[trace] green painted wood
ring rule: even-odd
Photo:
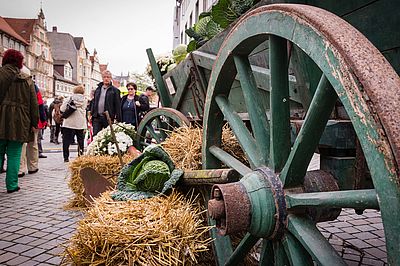
[[[239,264],[239,263],[243,261],[247,254],[251,249],[257,242],[259,238],[247,233],[236,248],[232,255],[231,255],[227,261],[226,260],[225,266],[235,266]]]
[[[220,148],[216,146],[212,146],[209,150],[212,154],[222,162],[229,167],[234,169],[238,172],[243,176],[252,172],[252,170],[235,158]]]
[[[251,65],[256,83],[258,89],[268,92],[270,91],[270,71],[268,68],[262,67],[255,65]],[[211,70],[216,59],[215,55],[205,53],[198,51],[191,52],[192,53],[196,63],[201,67],[208,70]],[[289,75],[289,92],[290,100],[298,103],[302,103],[302,99],[300,94],[298,90],[298,86],[296,79],[294,75]],[[269,102],[268,105],[269,108]],[[240,98],[235,98],[238,99]]]
[[[277,36],[271,35],[269,39],[270,43],[269,58],[270,56],[271,82],[271,160],[270,165],[276,172],[280,172],[284,165],[289,154],[291,145],[290,140],[290,123],[289,100],[288,68],[287,43],[285,39]]]
[[[260,256],[259,265],[266,266],[274,266],[274,253],[273,248],[272,241],[268,239],[263,239],[262,243],[262,247],[260,252]]]
[[[354,190],[342,191],[320,192],[307,193],[291,194],[286,194],[286,200],[288,208],[303,207],[318,207],[341,208],[368,209],[379,209],[379,204],[378,200],[377,195],[374,189],[369,190]]]
[[[273,241],[274,256],[274,260],[275,264],[273,265],[281,265],[283,266],[290,265],[290,263],[286,253],[284,247],[281,242],[279,242],[275,241],[274,243]]]
[[[169,93],[165,85],[160,71],[158,67],[153,53],[151,49],[149,48],[150,49],[146,49],[146,50],[152,70],[153,75],[156,81],[156,82],[161,103],[163,107],[170,107],[171,105],[171,101]]]
[[[292,215],[288,215],[288,229],[298,241],[299,241],[312,257],[315,262],[319,265],[330,266],[346,265],[342,258],[330,244],[327,239],[323,236],[312,221],[308,219]]]
[[[269,127],[265,109],[263,108],[262,99],[257,87],[249,61],[247,57],[243,56],[234,56],[234,60],[238,74],[241,86],[246,104],[251,125],[253,134],[255,139],[257,143],[260,159],[262,159],[262,164],[254,166],[259,167],[262,165],[268,165],[268,161],[270,149],[269,140],[270,136],[269,131]]]
[[[258,167],[262,165],[264,161],[260,155],[259,150],[253,137],[248,130],[236,112],[233,110],[225,96],[217,96],[215,99],[219,107],[225,118],[228,122],[242,149],[248,157],[250,162],[253,166]]]
[[[334,90],[324,75],[323,75],[313,98],[304,122],[293,146],[293,148],[285,165],[281,173],[280,178],[285,187],[291,187],[303,184],[303,182],[306,171],[310,161],[317,146],[336,101],[337,97]]]
[[[147,130],[150,134],[157,142],[157,143],[161,143],[161,139],[159,135],[160,134],[157,134],[151,125],[146,125],[146,128]]]
[[[311,257],[301,244],[300,245],[299,241],[290,234],[286,234],[283,239],[282,242],[282,246],[283,244],[286,253],[290,262],[290,265],[303,266],[307,266],[312,265],[314,264]]]

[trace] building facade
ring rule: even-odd
[[[215,4],[218,0],[176,0],[176,5],[174,9],[173,28],[173,48],[180,44],[188,44],[190,40],[185,31],[192,26],[198,21],[199,15],[203,12],[209,11],[214,3]]]
[[[102,81],[102,77],[101,73],[100,64],[99,58],[98,58],[96,49],[94,49],[93,56],[90,56],[91,66],[91,82],[90,86],[91,90],[92,90],[96,89],[98,84]]]
[[[4,18],[9,25],[29,44],[26,49],[25,64],[30,69],[32,77],[35,81],[37,86],[41,89],[43,97],[51,97],[54,90],[53,73],[53,59],[48,38],[47,37],[47,32],[45,22],[45,17],[42,9],[40,9],[37,19],[9,18]]]
[[[84,39],[81,37],[74,37],[74,40],[75,46],[77,50],[77,81],[84,86],[86,95],[89,95],[91,90],[91,66],[90,55],[88,51],[85,46]]]
[[[73,81],[72,77],[73,69],[72,64],[67,60],[55,60],[54,63],[54,96],[62,96],[67,97],[72,95],[73,93],[73,89],[78,83],[74,81]]]
[[[18,34],[7,22],[4,18],[0,16],[0,65],[2,61],[2,56],[5,51],[9,49],[14,49],[20,51],[26,58],[26,52],[28,44],[23,37]]]

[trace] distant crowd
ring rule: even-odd
[[[78,147],[78,156],[84,153],[85,131],[87,135],[88,143],[100,131],[108,126],[110,122],[123,122],[131,124],[137,128],[142,118],[150,109],[149,97],[153,94],[154,89],[148,86],[143,94],[137,96],[137,86],[134,82],[127,83],[128,94],[121,98],[119,89],[112,85],[112,73],[106,69],[102,74],[102,81],[91,94],[88,101],[84,95],[86,89],[81,85],[74,87],[72,96],[65,98],[61,96],[55,97],[53,101],[49,106],[44,102],[39,89],[33,81],[28,69],[23,66],[23,55],[18,51],[9,48],[4,54],[0,71],[0,172],[6,172],[6,186],[8,194],[19,190],[18,177],[23,177],[25,173],[33,174],[39,171],[38,164],[39,158],[47,158],[43,153],[41,142],[45,128],[50,126],[50,143],[59,144],[60,132],[62,136],[62,145],[64,162],[69,162],[69,148],[76,140]],[[6,170],[3,166],[6,157],[7,165]]]

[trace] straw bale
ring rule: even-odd
[[[202,167],[202,141],[203,131],[200,126],[182,126],[182,127],[175,129],[165,141],[161,144],[171,157],[174,163],[176,168],[187,170],[200,170]],[[245,155],[228,124],[223,127],[222,134],[222,148],[227,152],[245,164],[249,165],[248,161]]]
[[[204,254],[210,242],[208,231],[210,227],[204,226],[203,213],[193,198],[187,199],[181,194],[175,191],[169,196],[160,196],[138,201],[113,201],[110,196],[110,192],[106,192],[100,197],[94,200],[94,204],[87,212],[85,216],[78,224],[76,233],[66,244],[62,265],[122,265],[200,265],[199,257],[200,253]]]
[[[121,169],[119,160],[117,156],[103,155],[102,156],[84,155],[85,156],[80,156],[73,160],[69,165],[69,181],[68,185],[71,190],[74,194],[73,198],[71,198],[65,207],[66,209],[75,208],[82,208],[86,207],[86,200],[84,194],[84,189],[82,181],[79,174],[81,169],[89,166],[107,178],[112,184],[116,184],[117,177]],[[133,155],[125,154],[123,157],[124,164],[128,163],[134,159]]]

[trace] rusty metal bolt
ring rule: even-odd
[[[213,198],[219,200],[223,199],[222,198],[222,193],[220,189],[219,188],[215,188],[213,191]]]
[[[221,219],[225,217],[225,210],[224,201],[215,199],[213,199],[208,201],[208,213],[211,218],[215,220],[217,220]]]

